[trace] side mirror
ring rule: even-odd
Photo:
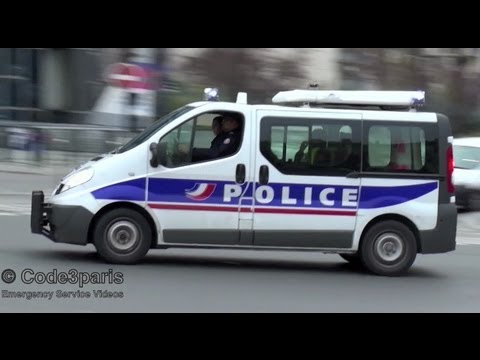
[[[153,168],[157,168],[160,165],[166,165],[167,161],[167,150],[166,143],[151,143],[150,146],[150,151],[152,155],[151,159],[150,160],[150,164]]]
[[[167,147],[167,143],[165,142],[161,143],[158,143],[157,146],[157,155],[158,163],[161,165],[166,166],[168,162]]]
[[[151,143],[150,146],[150,151],[152,155],[150,161],[150,163],[151,167],[156,168],[157,168],[160,162],[159,159],[159,154],[158,147],[159,149],[159,144],[155,143]]]

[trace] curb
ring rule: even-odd
[[[0,173],[20,174],[29,175],[34,175],[53,176],[64,175],[73,169],[73,166],[53,166],[55,167],[47,166],[34,166],[12,164],[11,163],[7,164],[0,162]]]
[[[0,173],[18,174],[23,175],[39,175],[48,176],[52,174],[38,173],[27,172],[15,171],[6,171],[0,170]]]

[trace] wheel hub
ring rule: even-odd
[[[376,241],[375,250],[380,259],[386,262],[393,262],[399,259],[402,255],[404,248],[403,242],[401,238],[396,234],[392,233],[388,233],[380,236]]]
[[[107,239],[113,248],[120,251],[127,251],[134,247],[138,243],[139,239],[139,232],[136,226],[132,223],[128,221],[120,221],[111,225],[107,233]]]

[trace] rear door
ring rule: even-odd
[[[364,119],[364,149],[360,204],[358,212],[358,231],[355,237],[355,246],[360,240],[361,233],[370,221],[380,216],[387,215],[399,215],[408,219],[421,231],[433,229],[437,226],[440,189],[440,185],[445,183],[445,177],[440,174],[445,165],[440,163],[440,158],[444,159],[446,165],[446,149],[441,153],[439,147],[439,129],[438,124],[429,119],[422,122],[416,121],[381,121]]]

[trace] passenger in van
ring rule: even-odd
[[[341,161],[342,162],[346,161],[352,154],[352,140],[348,139],[342,139],[340,144],[341,144],[339,151],[339,157]]]
[[[322,129],[317,129],[312,132],[312,137],[309,142],[303,142],[299,150],[295,156],[295,163],[307,162],[311,165],[316,166],[323,166],[330,161],[330,155],[327,148],[327,144],[325,131]],[[304,153],[308,146],[310,156]]]
[[[346,138],[341,140],[341,145],[340,150],[337,156],[338,161],[335,161],[335,166],[340,168],[358,171],[360,167],[361,158],[360,158],[359,154],[355,153],[353,149],[353,143],[351,139]]]
[[[238,149],[241,139],[241,121],[234,115],[227,114],[223,116],[222,127],[223,133],[218,141],[220,146],[213,147],[207,150],[203,149],[193,149],[193,158],[197,161],[203,161],[221,158],[229,156],[235,153]]]
[[[331,156],[327,149],[320,149],[313,154],[312,155],[312,160],[311,165],[315,167],[326,167],[331,166]]]
[[[223,117],[222,116],[218,116],[213,119],[212,124],[212,130],[215,137],[212,141],[210,149],[214,149],[215,148],[220,147],[223,142],[224,135],[225,135],[222,128]]]
[[[240,144],[241,138],[241,122],[237,116],[231,115],[225,115],[223,119],[222,126],[223,131],[225,135],[224,138],[223,143],[219,150],[219,154],[222,156],[228,156],[233,154],[237,151]]]
[[[393,150],[392,155],[392,159],[390,165],[390,170],[398,171],[407,170],[411,170],[411,165],[410,167],[411,160],[406,151],[407,147],[405,143],[401,140],[397,140],[395,144],[392,145]]]
[[[309,146],[310,145],[308,141],[304,141],[300,146],[299,150],[295,155],[294,162],[298,164],[304,162],[306,162],[306,156],[305,151]]]

